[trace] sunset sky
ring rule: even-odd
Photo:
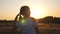
[[[1,19],[4,20],[5,19],[10,20],[14,20],[15,16],[19,13],[20,9],[20,7],[26,5],[30,7],[31,15],[31,17],[38,18],[42,18],[48,16],[60,17],[60,0],[0,0],[0,21]]]

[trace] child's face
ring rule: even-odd
[[[29,17],[30,15],[30,10],[28,8],[24,14],[25,17]]]

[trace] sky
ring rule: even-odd
[[[30,7],[31,13],[31,17],[35,17],[33,18],[37,17],[42,18],[48,16],[60,17],[60,0],[0,0],[0,20],[5,20],[3,19],[10,20],[14,20],[15,16],[19,13],[21,6],[25,6],[26,5]],[[34,14],[37,14],[37,16],[34,16]]]

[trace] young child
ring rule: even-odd
[[[37,29],[38,25],[37,21],[33,18],[30,17],[30,8],[27,6],[22,6],[20,10],[20,13],[16,16],[15,21],[18,21],[16,24],[16,27],[20,29],[21,33],[22,34],[38,34],[38,27]],[[19,19],[18,17],[19,15]],[[18,19],[19,20],[17,20],[17,19]]]

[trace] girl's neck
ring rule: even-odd
[[[25,16],[24,18],[26,19],[30,17]]]
[[[26,19],[30,17],[31,16],[25,16],[21,15],[21,17]]]

